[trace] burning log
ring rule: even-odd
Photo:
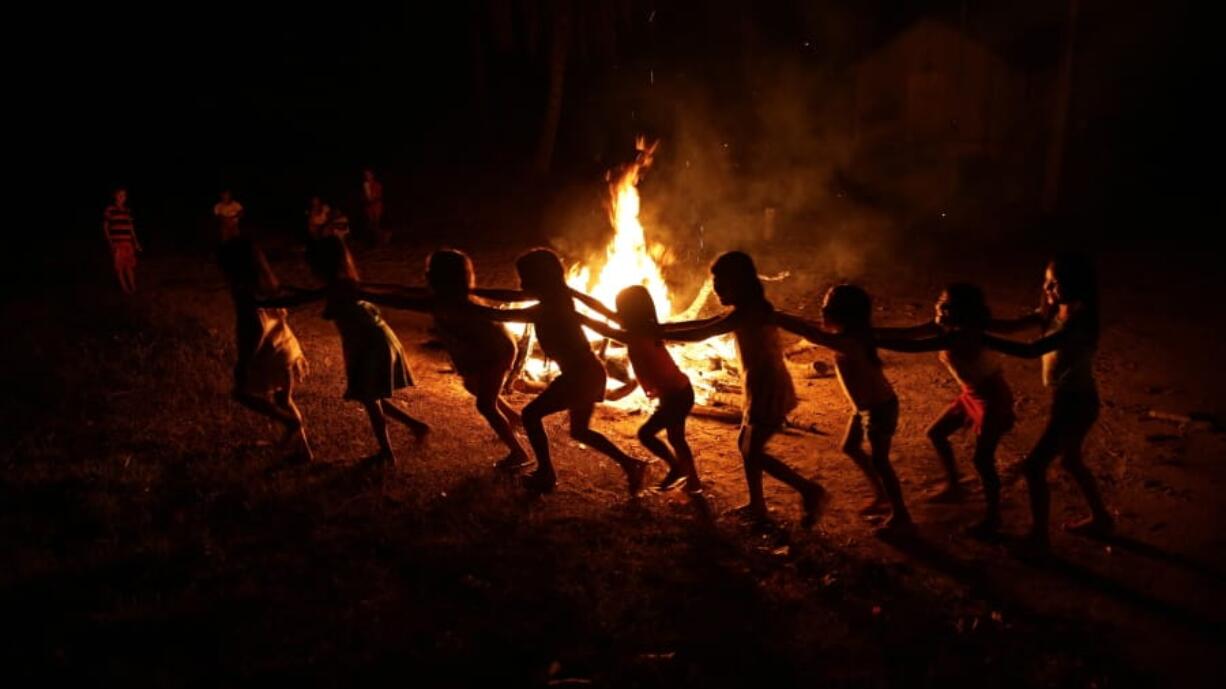
[[[695,404],[691,413],[694,417],[705,418],[725,422],[739,424],[742,419],[742,412],[738,409],[733,409],[721,406],[714,406],[703,404]]]

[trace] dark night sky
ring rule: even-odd
[[[370,161],[393,175],[447,177],[477,170],[522,170],[536,138],[544,92],[544,48],[499,50],[489,30],[487,2],[267,7],[215,4],[50,9],[13,23],[19,88],[27,90],[32,134],[17,143],[34,153],[33,166],[56,179],[57,210],[70,206],[74,224],[89,226],[110,185],[125,181],[172,206],[204,203],[223,185],[264,189],[296,204],[310,187],[335,183]],[[1199,173],[1217,136],[1216,114],[1208,104],[1214,85],[1211,43],[1197,39],[1193,11],[1181,3],[1084,1],[1069,170],[1087,203],[1112,205],[1119,196],[1194,199],[1210,197],[1210,176]],[[752,27],[758,49],[790,54],[814,27],[826,27],[818,59],[833,65],[846,64],[919,16],[956,18],[966,8],[972,27],[1023,54],[1042,55],[1058,45],[1051,31],[1029,31],[1024,25],[1058,22],[1065,3],[1048,0],[1022,12],[1007,2],[830,3],[763,3],[739,16]],[[687,69],[735,110],[738,86],[724,77],[745,27],[730,21],[735,3],[657,2],[652,23],[646,20],[653,3],[632,1],[620,28],[618,59],[576,59],[570,73],[556,164],[562,171],[581,163],[566,146],[566,128],[584,113],[576,101],[636,68]],[[485,43],[488,119],[477,120],[473,97],[473,40]]]

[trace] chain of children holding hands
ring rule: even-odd
[[[429,256],[423,289],[361,282],[345,240],[331,235],[310,243],[306,256],[312,273],[325,286],[315,289],[280,287],[256,243],[236,236],[223,243],[219,254],[235,306],[238,359],[235,368],[235,400],[285,426],[284,448],[300,462],[312,459],[302,416],[293,400],[293,388],[307,369],[302,351],[286,321],[286,308],[319,301],[340,335],[347,378],[344,397],[364,405],[380,450],[369,462],[394,464],[387,419],[402,423],[420,440],[431,428],[391,402],[394,391],[415,384],[400,342],[375,305],[430,313],[466,390],[475,397],[477,409],[509,451],[496,467],[513,471],[533,464],[513,428],[522,424],[536,465],[523,483],[534,492],[550,493],[557,481],[543,418],[566,411],[572,438],[619,464],[633,497],[643,492],[649,463],[628,454],[590,425],[594,408],[605,396],[606,372],[584,332],[584,327],[626,345],[634,375],[657,407],[637,433],[640,443],[669,467],[657,490],[702,490],[684,427],[694,405],[694,390],[665,347],[665,342],[693,342],[732,333],[743,370],[743,416],[737,441],[750,499],[738,512],[757,521],[767,518],[762,475],[771,475],[799,493],[805,528],[817,523],[828,500],[827,490],[770,453],[768,445],[798,402],[780,343],[781,328],[833,352],[836,376],[852,408],[841,449],[861,470],[876,496],[862,512],[888,514],[883,531],[907,533],[914,527],[889,456],[900,405],[876,351],[936,352],[963,391],[927,431],[945,472],[946,486],[933,500],[957,500],[962,490],[949,435],[968,425],[978,434],[972,462],[982,481],[986,513],[969,531],[975,537],[991,537],[1002,527],[995,449],[1014,423],[1012,396],[995,353],[1042,360],[1043,381],[1053,394],[1047,426],[1022,465],[1033,515],[1027,544],[1048,547],[1050,495],[1045,474],[1058,455],[1086,498],[1091,515],[1065,527],[1089,535],[1106,535],[1114,525],[1082,456],[1082,443],[1098,416],[1099,402],[1092,364],[1099,333],[1096,276],[1087,258],[1073,255],[1053,259],[1045,270],[1043,306],[1021,319],[993,320],[981,289],[969,284],[951,284],[938,298],[933,321],[908,328],[873,328],[871,297],[860,287],[842,283],[825,292],[821,323],[773,309],[750,255],[734,251],[719,256],[711,266],[714,290],[726,311],[706,320],[660,323],[647,289],[630,285],[617,296],[615,310],[567,286],[561,259],[547,248],[528,251],[515,262],[521,290],[477,289],[471,259],[457,250],[440,250]],[[501,396],[517,350],[505,322],[532,323],[544,354],[559,365],[560,374],[517,414]],[[1038,328],[1041,338],[1022,343],[990,334],[1018,332]],[[606,323],[576,311],[576,299],[610,320]]]

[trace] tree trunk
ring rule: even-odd
[[[1055,210],[1059,200],[1061,177],[1063,169],[1067,124],[1071,100],[1076,25],[1078,12],[1078,0],[1068,0],[1068,13],[1063,46],[1063,52],[1055,87],[1052,129],[1047,158],[1042,203],[1043,210],[1049,213]]]
[[[564,90],[564,84],[570,40],[570,0],[556,0],[551,4],[552,14],[552,23],[549,74],[549,88],[543,124],[539,139],[535,164],[536,171],[543,175],[548,173],[550,169],[559,126]]]

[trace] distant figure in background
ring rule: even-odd
[[[382,222],[384,212],[383,193],[383,185],[377,180],[373,170],[368,168],[363,170],[363,183],[362,188],[365,213],[368,231],[372,240],[378,244],[386,244],[390,239],[390,232],[384,229]]]
[[[104,212],[103,230],[112,253],[114,268],[122,289],[126,294],[133,294],[135,290],[135,282],[134,271],[137,263],[136,253],[142,250],[135,233],[132,213],[127,204],[127,188],[119,187],[114,192],[113,203],[107,206]]]
[[[331,208],[319,196],[311,196],[308,209],[306,213],[308,237],[312,240],[319,240],[327,235],[326,229],[331,215]]]
[[[219,238],[220,242],[224,243],[239,236],[239,223],[244,211],[243,206],[233,198],[230,190],[223,190],[220,195],[220,201],[213,206],[213,212],[218,224]]]

